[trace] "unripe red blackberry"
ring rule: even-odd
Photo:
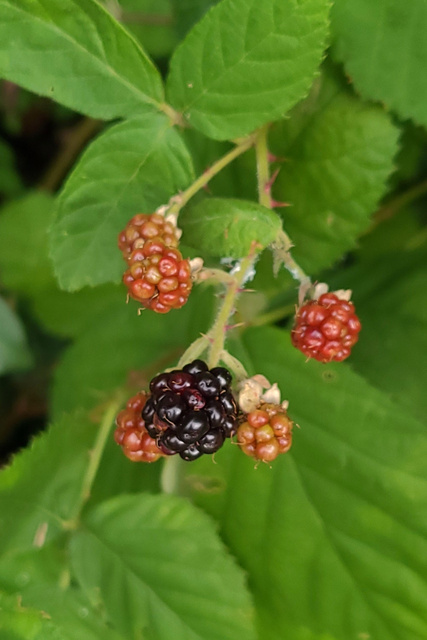
[[[129,261],[132,253],[134,250],[142,248],[147,240],[158,240],[170,247],[177,247],[179,240],[178,230],[174,224],[158,213],[146,214],[140,214],[136,215],[129,221],[124,229],[118,236],[118,245],[122,253],[125,260]]]
[[[145,308],[154,310],[159,313],[166,313],[172,309],[179,309],[186,303],[192,287],[191,272],[189,261],[183,258],[179,250],[166,246],[160,239],[146,240],[144,246],[133,250],[128,259],[129,267],[124,274],[123,281],[127,288],[131,297],[141,303]]]
[[[245,454],[255,459],[265,462],[272,462],[279,454],[286,453],[290,449],[292,442],[292,430],[293,424],[282,405],[266,403],[259,408],[245,415],[245,421],[241,423],[237,430],[237,440],[240,447]]]
[[[116,423],[117,427],[114,434],[115,442],[121,446],[124,453],[131,461],[154,462],[166,454],[158,448],[155,438],[151,438],[146,429],[144,420],[141,415],[147,400],[147,394],[140,392],[128,400],[126,408],[119,413],[116,419]]]
[[[361,324],[356,314],[353,303],[340,298],[334,293],[324,293],[316,300],[311,300],[305,303],[297,310],[294,327],[291,332],[292,344],[308,357],[313,358],[324,363],[332,361],[342,361],[350,355],[351,349],[358,340],[358,335],[361,329]]]
[[[156,438],[159,448],[167,454],[178,453],[185,461],[192,461],[204,454],[213,454],[223,445],[224,441],[236,433],[238,409],[230,388],[231,374],[226,368],[218,367],[209,370],[207,364],[201,360],[196,360],[180,369],[157,375],[150,383],[151,394],[142,411],[142,416],[147,430],[151,437]]]

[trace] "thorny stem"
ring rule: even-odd
[[[273,204],[271,196],[271,184],[268,145],[268,124],[259,130],[256,142],[256,151],[259,203],[268,208],[273,208]],[[310,279],[300,266],[296,262],[290,254],[290,250],[293,246],[291,239],[283,229],[279,233],[277,238],[272,247],[275,257],[275,262],[282,262],[295,279],[306,285],[310,283]]]
[[[252,134],[240,142],[230,151],[219,159],[208,168],[184,191],[170,200],[170,205],[167,209],[168,215],[173,215],[177,218],[180,211],[194,195],[198,192],[216,175],[235,159],[244,153],[255,144],[255,138]]]
[[[81,513],[86,503],[90,497],[93,484],[97,474],[104,450],[116,415],[120,408],[123,398],[120,397],[111,402],[106,410],[102,419],[94,446],[90,453],[90,458],[89,463],[82,481],[80,494],[75,509],[75,516],[70,520],[64,523],[64,529],[71,530],[78,528]]]
[[[271,194],[271,190],[269,186],[270,178],[270,170],[268,156],[268,145],[267,140],[269,124],[259,130],[255,145],[256,153],[258,188],[259,203],[268,208],[272,208]]]

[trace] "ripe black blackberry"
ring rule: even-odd
[[[238,410],[230,386],[232,377],[229,371],[223,367],[208,368],[207,364],[201,360],[195,360],[181,369],[157,375],[150,383],[151,394],[142,411],[142,417],[149,435],[156,440],[159,448],[167,455],[178,453],[183,460],[192,461],[205,454],[213,454],[222,446],[225,440],[235,434],[237,427]]]

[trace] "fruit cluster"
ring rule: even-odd
[[[115,442],[121,446],[124,454],[132,461],[155,462],[165,454],[158,447],[155,440],[151,438],[146,429],[141,413],[146,403],[148,396],[143,391],[130,398],[125,409],[119,413],[116,419],[117,427],[114,434]]]
[[[351,349],[358,340],[358,335],[361,329],[361,324],[355,312],[354,306],[351,302],[341,299],[334,293],[324,293],[316,300],[308,301],[298,309],[291,334],[292,344],[309,357],[325,363],[332,361],[342,361],[350,355]]]
[[[128,265],[123,277],[123,281],[127,288],[130,296],[141,303],[144,307],[160,313],[166,313],[173,309],[181,308],[186,302],[192,288],[191,271],[189,261],[185,259],[177,248],[178,242],[178,233],[176,227],[159,214],[138,214],[132,218],[123,231],[119,234],[118,245]]]
[[[237,432],[237,440],[240,447],[245,454],[255,459],[265,462],[271,462],[280,454],[286,453],[290,449],[292,442],[292,430],[293,424],[282,405],[266,403],[255,410],[247,414],[244,422],[239,425]]]
[[[151,437],[155,439],[160,449],[167,455],[178,453],[185,461],[192,461],[205,454],[214,454],[223,444],[226,438],[236,434],[238,409],[230,389],[231,375],[226,368],[216,367],[209,370],[207,364],[201,360],[196,360],[181,369],[159,374],[150,383],[151,394],[142,411],[142,417],[145,423],[145,427]]]

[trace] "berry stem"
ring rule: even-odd
[[[167,457],[164,461],[160,479],[161,489],[163,493],[171,495],[179,495],[180,493],[179,489],[181,484],[182,466],[181,458],[177,455]]]
[[[268,134],[269,124],[258,130],[255,147],[256,151],[257,170],[259,203],[268,208],[273,208],[273,201],[271,197],[271,183],[268,144]],[[295,279],[299,281],[304,285],[308,285],[311,283],[310,279],[304,271],[293,258],[290,253],[293,244],[286,232],[282,229],[279,233],[275,241],[271,246],[274,254],[275,264],[275,270],[276,272],[282,263]]]
[[[90,497],[93,484],[97,474],[104,450],[107,443],[111,428],[114,423],[116,415],[118,412],[123,401],[122,395],[111,402],[108,406],[102,418],[93,449],[89,452],[90,456],[89,463],[82,481],[80,494],[75,509],[75,516],[70,520],[64,523],[64,528],[68,530],[76,529],[79,525],[81,513],[86,503]]]
[[[187,364],[193,360],[201,356],[201,355],[206,349],[209,343],[208,336],[203,335],[195,340],[182,355],[177,365],[178,368],[180,369]]]
[[[257,244],[253,242],[250,253],[240,261],[233,281],[229,284],[220,309],[212,329],[208,332],[208,337],[211,341],[211,346],[209,350],[208,363],[209,368],[215,367],[219,361],[223,352],[228,322],[234,311],[236,301],[242,290],[242,286],[244,282],[248,272],[252,267],[256,253]]]
[[[173,215],[177,218],[180,211],[195,194],[199,191],[216,175],[235,159],[244,153],[254,145],[255,141],[255,135],[250,135],[242,140],[230,151],[215,162],[209,167],[184,191],[171,199],[167,211],[167,215]]]

